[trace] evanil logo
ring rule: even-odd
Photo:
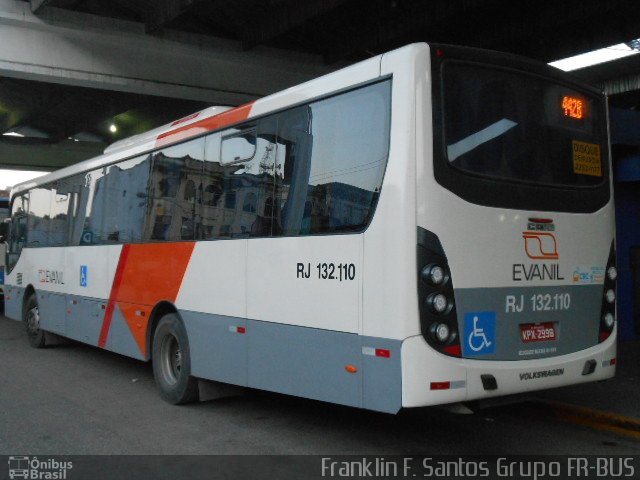
[[[565,280],[560,271],[560,263],[549,263],[543,261],[559,260],[558,242],[555,232],[555,227],[552,219],[533,218],[529,218],[526,231],[522,232],[522,237],[524,240],[524,252],[528,258],[535,261],[535,263],[523,263],[513,264],[512,269],[512,280],[515,282],[528,281]]]
[[[559,259],[557,240],[554,234],[555,226],[552,219],[533,218],[529,218],[526,231],[522,234],[525,241],[525,251],[528,257],[535,260],[555,260]]]

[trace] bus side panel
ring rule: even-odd
[[[72,339],[94,346],[98,346],[98,342],[105,314],[107,301],[69,295],[67,301],[66,336]]]
[[[18,261],[11,274],[11,279],[17,281],[20,276],[24,286],[32,285],[36,292],[40,321],[40,328],[56,334],[65,335],[66,304],[65,287],[68,281],[65,276],[64,267],[64,248],[24,248]]]
[[[116,261],[122,248],[119,244],[109,246],[77,246],[65,248],[65,290],[68,294],[67,301],[66,324],[65,335],[70,338],[98,347],[100,334],[106,311],[106,307],[114,277],[114,271],[109,269],[109,264]]]
[[[247,292],[247,317],[251,319],[352,333],[360,333],[361,300],[363,267],[362,262],[362,235],[350,234],[300,237],[255,239],[248,242]]]
[[[223,316],[239,318],[246,318],[246,305],[247,285],[246,281],[247,239],[233,239],[213,241],[196,242],[189,264],[183,278],[176,278],[176,281],[183,280],[175,302],[177,308],[181,311],[208,313]],[[179,276],[184,272],[167,271],[166,275]]]
[[[21,321],[22,319],[22,306],[24,298],[25,288],[16,286],[4,285],[5,301],[5,310],[4,315],[9,318],[14,320]]]
[[[346,367],[351,365],[359,371],[361,367],[361,338],[358,334],[360,328],[362,263],[362,235],[350,234],[249,240],[248,244],[247,291],[248,386],[257,388],[358,407],[362,405],[362,375],[348,372]]]
[[[108,299],[110,294],[115,273],[115,267],[109,268],[111,263],[117,265],[122,245],[110,245],[108,246],[77,246],[65,248],[65,291],[76,298]]]
[[[307,328],[290,326],[226,316],[180,311],[188,333],[192,370],[195,377],[337,403],[395,414],[401,407],[402,399],[401,364],[401,341]],[[356,372],[349,372],[347,368],[355,368]]]
[[[416,45],[395,53],[382,56],[382,75],[393,75],[391,140],[388,163],[376,211],[371,223],[364,235],[364,263],[366,267],[363,292],[363,335],[401,340],[420,332],[415,282],[416,244],[416,218],[415,154],[416,76],[425,74],[419,70],[428,61],[428,46]]]
[[[362,353],[363,399],[362,408],[389,413],[397,413],[402,406],[402,373],[401,362],[402,342],[397,340],[385,339],[373,337],[361,337]]]
[[[47,291],[36,290],[36,294],[38,305],[40,324],[40,328],[43,330],[65,336],[66,316],[66,295]]]
[[[108,267],[113,279],[109,295],[109,302],[105,312],[103,325],[101,329],[99,346],[118,353],[140,359],[148,359],[147,340],[149,322],[153,308],[160,302],[168,302],[174,304],[180,288],[182,279],[187,269],[195,244],[194,242],[176,242],[172,243],[126,244],[119,248],[110,250],[109,254]]]
[[[192,375],[199,378],[203,378],[243,386],[247,386],[247,322],[243,318],[187,311],[180,311],[188,335]]]
[[[248,340],[248,386],[281,393],[357,407],[362,407],[362,378],[358,373],[349,373],[345,367],[351,365],[360,371],[361,365],[361,357],[360,336],[353,334],[249,320],[247,324]]]

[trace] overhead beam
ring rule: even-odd
[[[83,0],[29,0],[31,7],[31,11],[34,13],[39,13],[43,8],[47,6],[60,7],[72,7],[77,4]]]
[[[163,29],[168,24],[191,8],[198,0],[156,0],[153,5],[146,18],[146,24],[145,26],[147,33],[153,33]]]
[[[105,146],[98,143],[65,141],[55,144],[31,144],[17,140],[11,141],[0,140],[0,169],[13,169],[28,170],[51,171],[68,166],[101,154]]]
[[[262,48],[244,53],[240,42],[182,33],[165,30],[161,38],[146,35],[144,24],[113,19],[44,6],[37,16],[32,13],[29,3],[12,0],[0,0],[0,75],[47,82],[194,100],[223,105],[237,105],[302,82],[330,71],[319,56],[288,52],[283,50]]]
[[[48,4],[50,0],[30,0],[31,11],[36,14],[42,7],[47,5]]]
[[[346,0],[315,0],[297,1],[269,8],[269,13],[249,28],[245,29],[242,43],[245,50],[251,49],[291,30],[302,25],[309,20],[320,16],[330,11],[341,4],[345,3]]]

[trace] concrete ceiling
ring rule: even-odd
[[[19,8],[28,8],[33,18],[20,35],[21,57],[28,57],[40,49],[46,58],[48,37],[38,38],[32,46],[30,30],[61,36],[71,28],[88,36],[86,47],[65,36],[66,44],[50,46],[57,51],[74,43],[75,53],[83,46],[89,60],[57,69],[64,56],[54,66],[39,58],[10,58],[14,51],[0,48],[0,132],[16,131],[26,137],[0,137],[0,164],[17,168],[55,168],[95,154],[112,141],[152,128],[214,103],[237,104],[362,59],[416,41],[460,44],[515,53],[546,62],[640,37],[640,11],[635,0],[519,0],[129,0],[0,0],[7,11],[5,25],[13,27],[27,16]],[[640,111],[640,59],[634,57],[575,73],[612,93],[611,105]],[[111,58],[100,49],[117,39],[93,40],[110,28],[146,39],[149,48],[136,61],[121,53]],[[199,78],[191,85],[171,72],[169,84],[176,88],[157,88],[172,61],[174,70],[189,69],[188,62],[218,61],[225,55],[224,62],[211,66],[215,79]],[[124,83],[111,80],[111,72],[89,72],[92,55],[102,58],[118,74],[123,73]],[[182,43],[193,49],[179,57],[159,58],[158,48]],[[165,63],[164,71],[134,70],[136,63]],[[244,66],[256,62],[252,72],[232,63],[234,58]],[[115,121],[119,128],[115,134],[107,128]],[[117,65],[118,58],[126,58],[126,65]],[[271,71],[260,67],[278,63]],[[190,78],[200,76],[195,66]],[[14,68],[25,63],[39,66]]]

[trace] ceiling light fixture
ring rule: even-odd
[[[615,60],[640,53],[640,39],[636,39],[626,43],[622,43],[574,56],[548,63],[550,65],[565,71],[571,71]]]

